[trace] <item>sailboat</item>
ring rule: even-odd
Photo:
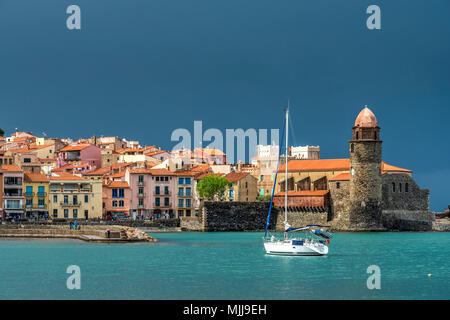
[[[284,234],[282,240],[273,235],[269,237],[268,233],[275,189],[281,153],[281,149],[280,147],[277,166],[272,193],[269,211],[267,219],[264,239],[264,247],[267,254],[276,255],[301,256],[311,256],[324,255],[328,254],[328,245],[332,236],[332,234],[324,229],[322,225],[312,224],[296,228],[292,228],[287,219],[287,210],[288,188],[287,184],[288,170],[288,150],[289,106],[286,110],[286,120],[284,133],[285,137],[285,194],[284,217]],[[297,235],[292,238],[288,235],[294,232],[299,232],[303,233],[302,237]]]

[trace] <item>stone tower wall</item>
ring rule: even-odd
[[[380,228],[381,224],[382,188],[381,166],[382,142],[378,140],[366,140],[354,141],[350,141],[350,164],[351,168],[350,189],[350,228],[361,229],[376,229]]]

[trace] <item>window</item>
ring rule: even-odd
[[[77,209],[73,209],[73,217],[74,219],[78,218],[78,210]]]
[[[39,198],[38,201],[38,207],[40,208],[44,208],[45,206],[45,199],[43,198]]]
[[[64,218],[68,218],[68,209],[64,209]]]
[[[184,183],[184,178],[179,178],[178,184],[179,183],[181,185],[185,184]]]
[[[164,188],[164,194],[168,195],[169,193],[169,188],[170,187],[166,186]]]
[[[143,187],[139,187],[138,191],[139,195],[144,195],[144,188]]]
[[[31,196],[33,192],[33,187],[31,186],[26,186],[26,194],[27,196]]]
[[[359,140],[359,132],[356,132],[356,140]]]
[[[191,187],[187,187],[186,190],[186,196],[191,196]]]
[[[337,182],[336,184],[336,188],[339,189],[340,189],[340,182]]]
[[[84,202],[87,203],[89,202],[89,195],[85,195],[84,198]]]
[[[58,217],[58,210],[57,209],[53,209],[53,217],[56,218]]]
[[[139,175],[138,178],[138,184],[141,184],[141,186],[144,182],[144,176],[143,175]]]
[[[409,192],[409,187],[408,183],[405,183],[405,192]]]
[[[178,194],[180,196],[184,196],[184,188],[183,187],[179,187]]]
[[[44,196],[45,194],[45,187],[43,186],[38,186],[38,196]]]
[[[26,201],[26,207],[28,208],[32,208],[33,206],[33,199],[31,198],[27,198]]]
[[[191,216],[191,210],[186,210],[186,216],[189,217]]]
[[[31,158],[26,158],[22,159],[25,160],[22,162],[27,163],[31,163]]]
[[[119,198],[124,198],[124,189],[122,188],[120,189],[119,190]]]
[[[124,207],[124,202],[125,201],[121,200],[119,202],[119,207]]]
[[[117,200],[113,200],[112,203],[112,207],[117,207]]]
[[[166,198],[168,197],[164,198],[164,204],[165,206],[169,206],[170,204],[170,198]]]
[[[155,198],[155,206],[159,207],[160,205],[160,198]]]
[[[399,192],[402,192],[402,185],[403,184],[399,183]]]
[[[184,213],[183,210],[178,210],[178,216],[181,217],[182,217]]]
[[[178,207],[182,208],[183,206],[184,208],[184,199],[179,199],[178,202]]]
[[[158,196],[160,193],[160,186],[156,186],[155,188],[155,192]]]
[[[190,208],[191,206],[191,199],[186,199],[186,208]]]
[[[140,207],[143,207],[144,205],[144,198],[143,200],[142,198],[138,200],[138,203]]]
[[[161,179],[158,177],[156,177],[156,181],[159,181]]]
[[[395,192],[396,190],[395,191],[396,187],[395,182],[393,182],[392,185],[392,192]]]
[[[354,144],[351,144],[351,153],[355,152],[354,151]]]
[[[67,205],[68,203],[68,195],[64,195],[64,204]]]
[[[84,211],[85,219],[88,219],[89,216],[88,211],[89,210],[86,210]]]
[[[191,178],[185,178],[185,184],[191,184]]]
[[[78,199],[77,195],[73,195],[73,204],[78,204]]]
[[[245,188],[248,188],[248,182],[245,182]]]
[[[117,198],[118,196],[118,189],[114,188],[113,190],[112,188],[112,196],[113,198]]]

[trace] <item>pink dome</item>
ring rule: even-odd
[[[369,108],[365,107],[359,114],[355,122],[355,127],[376,127],[378,126],[376,117],[373,113]]]

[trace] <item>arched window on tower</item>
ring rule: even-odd
[[[359,140],[359,133],[357,130],[356,135],[356,140]]]
[[[395,182],[393,182],[392,185],[392,192],[395,192],[396,190],[395,191],[396,187]]]
[[[351,153],[355,152],[354,151],[354,145],[352,142],[351,147]]]
[[[399,192],[402,192],[402,183],[399,183]]]
[[[405,183],[405,192],[408,192],[409,191],[409,187],[408,183]]]
[[[377,133],[378,132],[374,131],[374,140],[377,140]]]

